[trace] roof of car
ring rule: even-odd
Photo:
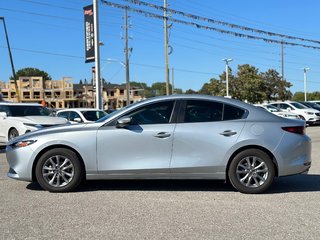
[[[155,101],[161,100],[162,99],[164,100],[169,99],[167,100],[174,99],[195,99],[210,100],[221,101],[226,102],[232,104],[237,104],[237,105],[245,107],[252,106],[251,104],[248,104],[239,100],[229,98],[225,97],[208,95],[194,94],[175,94],[177,95],[163,96],[159,96],[147,99],[146,100]],[[140,102],[144,102],[145,100],[144,100]]]

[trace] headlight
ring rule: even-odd
[[[20,141],[15,143],[11,145],[13,148],[25,147],[30,145],[36,142],[38,140],[26,140],[24,141]]]
[[[304,112],[309,115],[314,115],[316,113],[310,112]]]

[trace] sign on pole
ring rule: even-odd
[[[93,5],[89,5],[82,8],[84,9],[84,13],[85,33],[85,62],[87,63],[96,61],[95,60],[94,39],[94,22],[93,9]]]

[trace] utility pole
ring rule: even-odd
[[[234,59],[229,59],[225,58],[227,59],[222,59],[222,61],[225,61],[226,65],[226,96],[227,98],[231,97],[229,95],[229,73],[228,75],[229,62],[230,62]]]
[[[284,77],[284,44],[282,40],[281,45],[282,55],[281,53],[282,59],[281,57],[282,61],[281,59],[282,65],[282,78],[283,82],[285,78]]]
[[[126,77],[126,94],[127,104],[125,105],[129,105],[130,103],[130,86],[129,69],[129,56],[128,39],[129,39],[128,32],[129,25],[128,24],[128,20],[127,5],[125,8],[125,17],[124,15],[125,24],[124,29],[125,27],[125,59]]]
[[[98,8],[98,0],[93,0],[93,5],[94,25],[94,40],[95,60],[95,71],[96,91],[96,109],[101,109],[103,108],[102,97],[102,91],[100,73],[100,53],[99,34],[99,27]]]
[[[305,67],[304,69],[303,67],[304,73],[304,101],[307,101],[307,71],[311,69],[307,67]]]
[[[18,86],[17,81],[14,65],[12,55],[10,46],[9,41],[8,35],[7,31],[4,17],[0,17],[0,21],[1,19],[3,22],[4,28],[6,39],[9,55],[12,71],[12,73],[14,80],[15,87],[17,99],[18,102],[20,102],[20,98]]]
[[[172,94],[174,94],[174,68],[172,68]]]
[[[166,81],[166,95],[169,95],[169,68],[168,51],[168,33],[167,16],[167,0],[164,0],[164,39],[165,57],[165,63]]]

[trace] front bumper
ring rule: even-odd
[[[30,160],[34,158],[33,157],[34,152],[29,146],[18,148],[14,148],[10,146],[6,146],[6,157],[10,168],[8,173],[7,174],[8,177],[19,180],[28,181],[32,181],[32,173],[33,161]]]

